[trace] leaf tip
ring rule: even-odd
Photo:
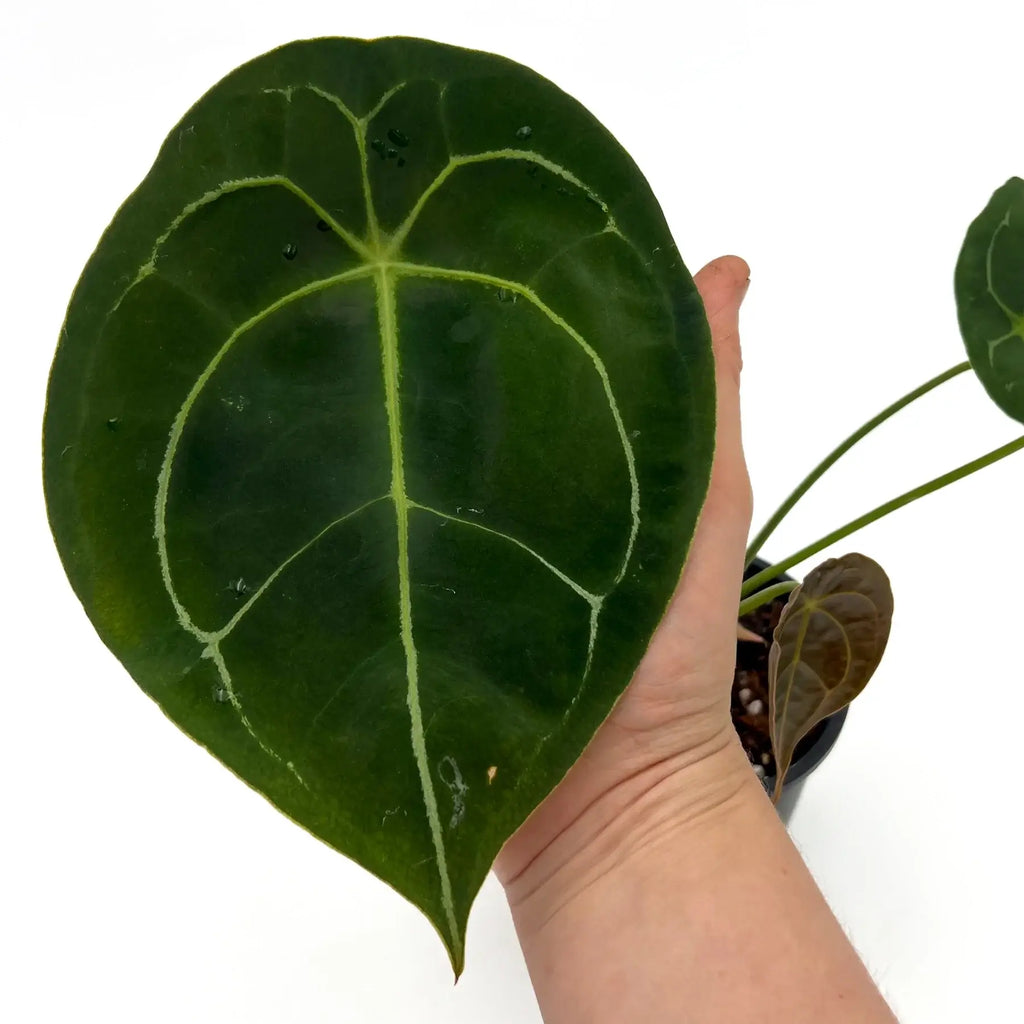
[[[774,789],[771,795],[772,804],[777,806],[781,798],[784,786],[785,778],[789,767],[789,763],[776,765],[776,775]]]
[[[452,987],[456,987],[463,974],[465,966],[464,947],[464,942],[460,941],[456,947],[446,945],[453,973]]]

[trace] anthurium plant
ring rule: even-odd
[[[469,907],[501,846],[572,765],[628,683],[680,575],[708,485],[715,419],[713,362],[704,308],[647,183],[628,155],[583,107],[536,73],[501,58],[417,39],[324,39],[290,44],[236,69],[207,93],[171,131],[148,175],[116,214],[74,288],[52,369],[44,428],[44,479],[50,524],[69,579],[103,641],[172,720],[289,817],[393,886],[430,917],[460,972]],[[882,654],[892,606],[886,579],[874,563],[858,555],[825,563],[792,592],[772,650],[774,736],[782,779],[797,738],[861,689]],[[1015,419],[1024,419],[1024,181],[1004,185],[969,231],[957,271],[957,293],[970,362],[996,402]],[[748,580],[740,613],[786,591],[763,583],[878,516],[1024,446],[1022,438],[852,522]],[[788,508],[859,436],[966,364],[921,387],[862,428],[810,475],[751,545],[751,559]]]
[[[778,623],[769,657],[769,721],[775,768],[773,796],[778,800],[797,743],[821,721],[849,703],[864,688],[878,664],[888,638],[894,602],[888,580],[879,564],[859,553],[828,560],[810,573],[802,583],[770,582],[782,572],[882,516],[1024,448],[1024,436],[914,488],[851,521],[782,560],[749,576],[742,586],[741,616],[787,592],[792,592]],[[852,446],[903,407],[950,379],[972,368],[994,403],[1015,421],[1024,422],[1024,180],[1014,177],[999,188],[969,228],[955,267],[954,284],[960,329],[969,357],[898,399],[849,436],[816,466],[775,512],[747,547],[748,568],[758,557],[762,545],[805,492]]]

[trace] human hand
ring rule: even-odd
[[[748,763],[729,716],[737,634],[737,612],[752,499],[740,438],[738,310],[747,286],[748,268],[739,257],[721,257],[695,275],[711,326],[718,398],[716,444],[709,491],[680,583],[629,687],[573,768],[504,847],[494,868],[505,888],[542,1015],[551,1024],[610,1024],[624,1020],[758,1023],[766,1018],[806,1024],[823,1021],[895,1024],[894,1017],[831,912]]]
[[[731,722],[730,697],[735,661],[737,610],[753,501],[741,443],[739,393],[741,360],[738,324],[739,308],[749,283],[749,267],[739,256],[721,256],[694,276],[710,323],[715,361],[717,397],[716,446],[709,490],[683,574],[667,610],[629,687],[572,769],[504,847],[494,867],[513,901],[537,887],[530,874],[548,877],[596,842],[620,845],[627,830],[608,827],[630,819],[641,824],[641,835],[670,818],[703,813],[751,775]],[[641,823],[637,808],[648,808]]]

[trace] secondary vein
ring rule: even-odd
[[[611,386],[610,376],[599,354],[573,326],[543,301],[533,289],[521,282],[481,272],[402,262],[388,265],[396,275],[474,282],[521,295],[571,338],[587,355],[599,377],[622,448],[630,484],[630,531],[621,565],[613,586],[621,582],[625,575],[631,559],[640,525],[640,500],[638,476],[633,448]]]
[[[140,267],[135,276],[114,302],[110,312],[115,312],[132,289],[155,271],[157,259],[162,248],[182,224],[199,210],[226,195],[245,190],[272,187],[281,187],[292,193],[331,228],[360,258],[369,259],[370,253],[365,244],[345,228],[326,210],[286,175],[280,174],[223,181],[184,207],[154,243],[149,259]]]
[[[390,253],[397,254],[430,197],[439,189],[453,172],[459,168],[474,164],[502,160],[519,160],[529,162],[544,168],[583,191],[595,201],[606,217],[605,231],[622,235],[608,206],[594,191],[570,171],[536,151],[508,148],[468,154],[451,155],[446,165],[420,195],[410,212],[391,238]]]
[[[479,530],[506,541],[520,548],[539,562],[554,575],[588,603],[593,608],[599,608],[605,596],[594,594],[586,589],[528,545],[511,535],[490,527],[482,523],[476,522],[433,508],[408,499],[407,505],[449,522],[457,523],[473,529]]]
[[[180,600],[173,584],[167,547],[166,530],[166,510],[173,463],[187,420],[198,397],[228,352],[243,335],[275,312],[302,298],[346,281],[369,276],[371,269],[364,266],[325,279],[312,282],[278,299],[237,327],[210,360],[192,386],[174,419],[162,463],[158,474],[154,513],[154,532],[163,582],[176,613],[179,622],[184,629],[205,644],[215,638],[215,634],[196,625]]]

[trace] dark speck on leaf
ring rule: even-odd
[[[397,157],[397,150],[389,147],[386,151],[386,157],[389,159]]]
[[[403,148],[409,145],[410,139],[404,133],[397,129],[392,128],[388,130],[387,135],[388,139],[395,145]]]
[[[326,232],[330,231],[330,226],[325,220],[321,219],[317,221],[316,226],[317,230],[322,232]]]
[[[405,166],[406,162],[405,157],[399,157],[397,161],[397,167],[401,167]]]
[[[386,155],[386,148],[384,142],[379,138],[374,138],[371,143],[371,147],[383,160]]]

